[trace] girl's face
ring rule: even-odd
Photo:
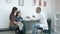
[[[19,16],[21,16],[20,12],[18,15]]]

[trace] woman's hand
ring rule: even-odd
[[[14,23],[14,24],[18,24],[15,20]]]
[[[19,21],[19,24],[23,23],[21,22],[23,21]]]

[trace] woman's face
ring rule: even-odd
[[[16,16],[17,11],[15,11],[14,14]]]

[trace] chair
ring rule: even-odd
[[[13,26],[15,27],[15,28],[11,27],[12,28],[8,28],[10,29],[8,30],[15,31],[15,33],[16,34],[17,33],[16,30],[20,29],[19,28],[19,26]],[[24,24],[23,29],[23,31],[22,29],[23,34],[27,34],[25,32],[25,21],[23,21],[23,26]],[[15,30],[16,27],[18,28],[16,29]]]
[[[49,29],[47,30],[43,30],[40,28],[38,28],[38,30],[42,30],[41,33],[41,34],[45,33],[45,34],[49,33],[47,34],[51,34],[51,19],[49,19],[47,20],[48,26]]]

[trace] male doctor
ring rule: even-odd
[[[36,34],[37,28],[41,28],[40,27],[44,29],[42,30],[48,30],[48,27],[46,15],[42,12],[40,7],[38,7],[36,8],[36,12],[38,15],[36,18],[33,14],[32,18],[33,16],[32,20],[39,20],[39,23],[37,23],[32,25],[32,34]],[[27,16],[25,17],[29,18],[31,17]]]

